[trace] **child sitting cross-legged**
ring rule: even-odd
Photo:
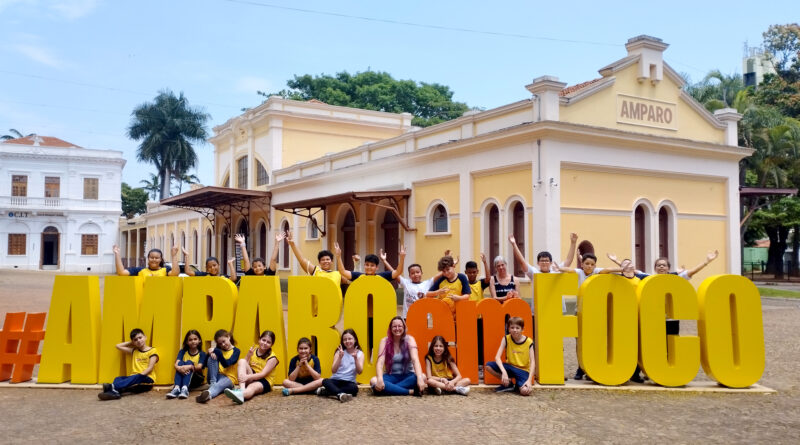
[[[282,394],[286,396],[303,393],[311,393],[316,391],[316,389],[322,386],[321,370],[319,360],[311,351],[312,345],[310,339],[303,337],[299,339],[297,347],[297,355],[290,360],[289,367],[289,377],[283,381],[283,387]]]

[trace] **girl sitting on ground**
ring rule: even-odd
[[[341,342],[335,353],[332,368],[332,376],[322,380],[322,387],[318,388],[316,394],[322,396],[334,396],[341,402],[346,402],[351,400],[358,392],[358,386],[356,382],[356,375],[360,374],[363,370],[364,360],[364,355],[360,348],[357,336],[353,329],[346,329],[341,336]]]
[[[273,351],[273,345],[275,341],[275,334],[269,330],[265,330],[260,336],[258,344],[251,347],[243,360],[239,360],[237,366],[239,389],[225,389],[224,394],[239,405],[257,395],[270,392],[273,385],[273,377],[272,373],[279,361]]]
[[[205,403],[222,393],[227,388],[234,388],[238,383],[237,364],[239,360],[240,350],[235,346],[235,340],[227,330],[221,329],[215,333],[214,339],[214,343],[208,351],[209,354],[207,367],[209,388],[201,393],[195,400],[199,403]]]
[[[429,387],[435,394],[440,395],[444,393],[455,393],[467,396],[469,392],[470,379],[461,376],[454,358],[450,354],[446,340],[441,336],[437,335],[432,340],[426,357],[427,377],[428,375],[427,383]]]
[[[306,336],[299,339],[297,347],[297,355],[290,360],[289,367],[289,376],[283,382],[283,387],[282,394],[285,396],[304,393],[315,392],[317,388],[322,386],[321,370],[319,360],[311,351],[312,347],[311,341]]]
[[[188,398],[190,390],[203,385],[204,377],[202,370],[206,363],[207,357],[206,353],[202,349],[202,339],[200,333],[196,330],[189,330],[186,334],[183,343],[182,348],[178,353],[174,366],[176,370],[173,389],[165,395],[167,399],[173,399],[175,398],[184,399]]]

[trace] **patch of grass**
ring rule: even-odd
[[[800,298],[800,292],[796,291],[785,290],[773,288],[763,287],[758,287],[759,290],[762,297],[781,297],[796,298]]]

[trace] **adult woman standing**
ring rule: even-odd
[[[420,363],[415,339],[406,333],[406,325],[402,317],[397,316],[391,320],[386,336],[380,342],[378,360],[376,364],[376,376],[369,381],[375,395],[413,395],[421,397],[426,387],[425,376]]]
[[[490,277],[490,291],[492,298],[502,302],[508,299],[515,298],[519,298],[519,294],[516,288],[516,283],[514,280],[514,276],[508,273],[507,263],[502,256],[496,256],[493,261],[496,272],[496,274]]]

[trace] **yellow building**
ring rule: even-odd
[[[433,274],[441,252],[449,248],[463,260],[502,255],[511,263],[513,256],[507,237],[513,233],[530,263],[541,250],[551,251],[557,260],[566,252],[571,231],[594,244],[602,266],[609,266],[605,252],[633,258],[638,268],[651,273],[655,258],[667,255],[674,266],[695,266],[710,250],[719,249],[720,258],[696,276],[695,285],[713,273],[740,273],[738,161],[752,152],[737,145],[737,121],[742,117],[730,108],[710,114],[681,89],[685,81],[661,58],[667,45],[654,37],[640,36],[627,41],[627,56],[600,69],[598,79],[567,87],[555,77],[542,75],[526,86],[528,98],[482,112],[469,112],[457,119],[424,129],[411,127],[409,116],[273,98],[214,129],[215,185],[259,192],[251,196],[239,196],[244,190],[204,188],[162,202],[201,210],[204,200],[214,200],[210,217],[187,216],[184,210],[153,209],[154,225],[148,216],[148,238],[156,243],[185,236],[214,236],[187,246],[206,254],[233,252],[232,233],[247,233],[252,256],[269,257],[273,232],[290,229],[307,258],[338,241],[342,246],[345,260],[386,248],[392,260],[401,242],[409,252],[405,264],[420,263],[427,275]],[[284,244],[278,247],[281,276],[303,272]],[[226,195],[235,205],[224,209]],[[531,295],[527,284],[522,295]]]

